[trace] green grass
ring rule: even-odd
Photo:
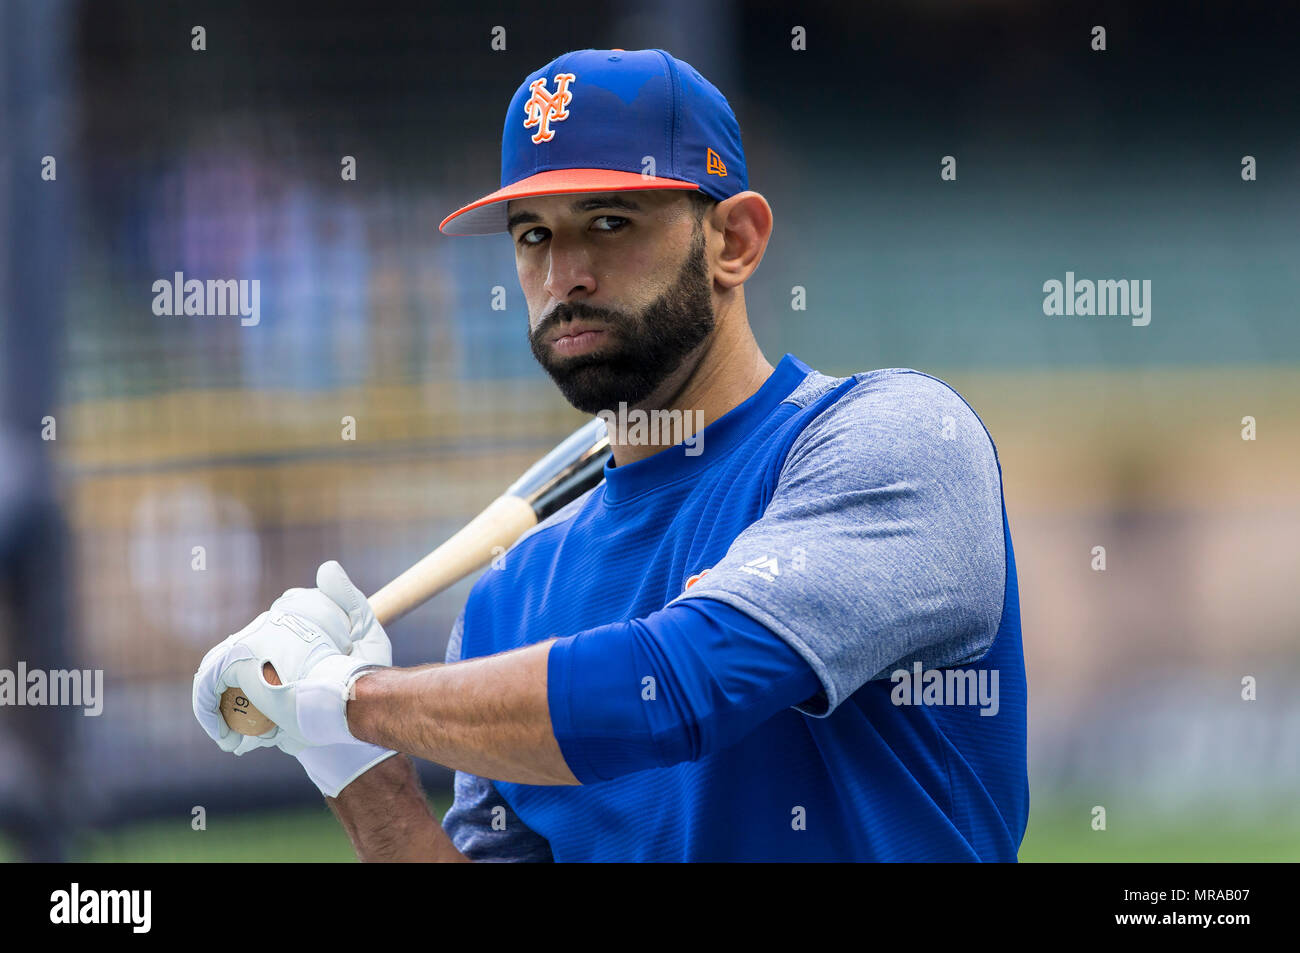
[[[1148,816],[1133,822],[1112,812],[1106,831],[1092,831],[1087,806],[1070,809],[1058,804],[1034,808],[1020,855],[1021,862],[1252,861],[1300,861],[1300,816],[1291,807],[1261,813],[1252,818],[1203,810],[1195,815]],[[349,842],[333,815],[322,805],[318,808],[239,817],[208,814],[206,831],[193,831],[187,815],[175,822],[153,821],[88,836],[77,859],[95,862],[271,862],[282,861],[349,862],[355,860]],[[433,799],[435,813],[440,818],[450,805],[450,791]],[[18,860],[11,847],[0,839],[0,861]]]
[[[278,862],[355,862],[355,855],[342,828],[323,802],[319,807],[246,816],[206,815],[206,830],[194,831],[188,813],[175,821],[154,821],[124,826],[110,832],[98,832],[87,835],[73,860],[92,862],[199,862],[222,863]],[[431,798],[436,815],[440,818],[451,805],[451,793]],[[0,862],[19,860],[11,846],[0,839]]]
[[[353,860],[354,856],[346,835],[330,811],[322,803],[321,808],[228,819],[208,814],[206,830],[193,831],[188,815],[175,822],[152,822],[125,827],[109,833],[94,834],[87,838],[82,859],[94,862],[280,862],[288,861],[345,862]]]
[[[1084,805],[1067,813],[1060,805],[1039,809],[1033,808],[1019,857],[1022,862],[1275,862],[1300,860],[1300,818],[1293,807],[1285,806],[1248,816],[1225,807],[1218,811],[1203,809],[1194,814],[1150,815],[1133,818],[1110,812],[1105,831],[1092,831],[1090,808]]]

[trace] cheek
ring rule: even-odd
[[[680,272],[684,253],[691,246],[689,235],[684,238],[673,240],[660,245],[653,254],[646,256],[641,273],[650,278],[656,288],[662,289],[675,280]]]
[[[544,288],[545,272],[541,271],[532,265],[517,261],[517,275],[519,286],[527,304],[530,317],[530,325],[535,317],[542,309],[546,293]]]
[[[534,285],[541,285],[537,275],[539,270],[535,261],[517,257],[516,264],[517,276],[521,287],[527,295]]]
[[[608,298],[628,309],[644,307],[654,300],[673,278],[677,269],[671,263],[681,251],[670,248],[659,249],[639,248],[605,258],[599,263],[596,273],[601,289]]]

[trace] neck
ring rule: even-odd
[[[611,427],[611,447],[616,466],[623,466],[648,457],[690,436],[736,407],[757,392],[774,370],[759,348],[742,310],[738,315],[719,315],[716,333],[683,362],[682,366],[645,401],[628,407],[628,411],[643,411],[647,416],[655,411],[676,413],[670,419],[681,419],[685,433],[673,434],[673,427],[645,428],[647,435],[659,442],[647,442],[627,434],[627,442],[618,442],[619,433]]]

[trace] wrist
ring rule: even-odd
[[[326,797],[335,797],[397,753],[374,745],[353,742],[346,744],[337,744],[306,748],[295,756],[306,772],[309,778]]]
[[[348,699],[355,696],[355,683],[361,675],[378,667],[373,663],[364,662],[342,655],[334,655],[317,664],[298,689],[296,700],[298,720],[303,736],[308,743],[315,746],[354,743],[358,740],[349,729],[347,715]]]
[[[351,680],[345,700],[345,724],[353,738],[370,743],[379,743],[375,733],[373,714],[377,711],[376,703],[383,689],[385,666],[373,666],[359,670]]]

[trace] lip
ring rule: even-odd
[[[610,330],[607,325],[581,321],[571,321],[558,328],[549,335],[549,343],[556,352],[566,355],[584,353],[596,347]]]
[[[554,339],[553,346],[556,352],[566,356],[586,353],[599,346],[607,333],[606,329],[595,328],[584,330],[580,330],[569,328],[566,333]]]
[[[585,332],[593,331],[597,332],[608,330],[606,325],[575,320],[566,323],[555,330],[549,335],[549,343],[555,344],[564,337],[574,337]]]

